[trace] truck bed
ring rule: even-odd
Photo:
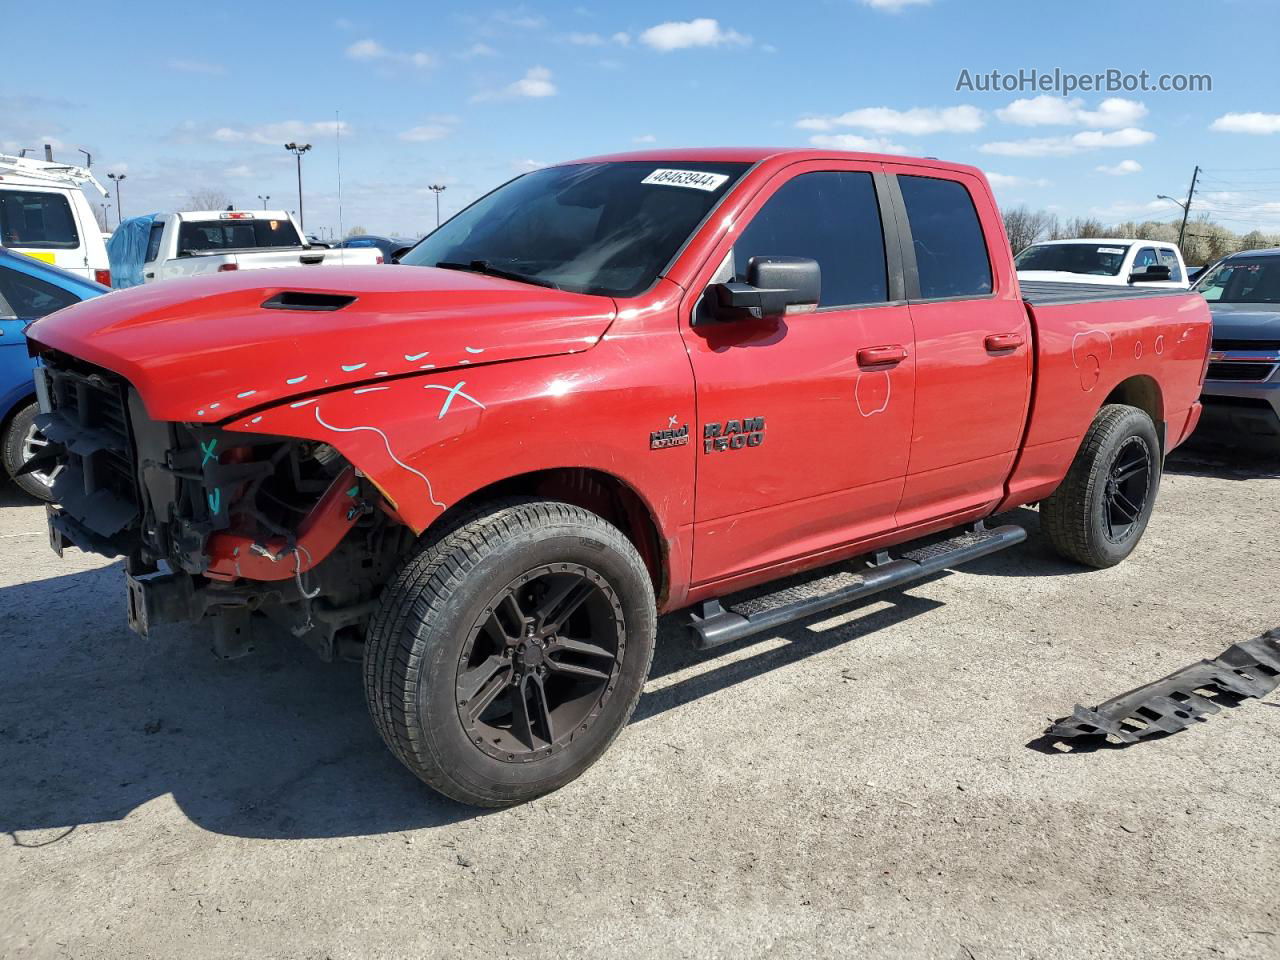
[[[1085,283],[1064,283],[1037,281],[1022,281],[1019,285],[1023,300],[1031,306],[1055,306],[1096,301],[1137,299],[1179,296],[1185,296],[1190,292],[1184,288],[1167,288],[1120,286]]]

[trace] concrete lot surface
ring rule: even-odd
[[[520,808],[480,814],[434,796],[385,751],[365,712],[357,665],[324,665],[285,638],[243,661],[215,662],[202,629],[166,628],[144,643],[125,629],[121,565],[74,553],[59,561],[48,549],[41,510],[9,486],[0,491],[0,862],[0,955],[7,957],[680,957],[1123,958],[1280,957],[1279,695],[1245,703],[1189,730],[1129,748],[1066,753],[1033,749],[1047,722],[1280,625],[1280,465],[1234,459],[1200,462],[1183,458],[1171,468],[1145,541],[1127,564],[1089,573],[1053,558],[1035,535],[1035,511],[1014,513],[1034,536],[1015,550],[827,620],[797,624],[776,637],[700,656],[688,650],[678,618],[664,620],[652,679],[631,726],[589,774],[557,794]]]

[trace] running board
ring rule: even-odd
[[[880,592],[908,584],[1021,543],[1028,537],[1025,529],[1012,524],[989,529],[980,523],[966,532],[948,539],[904,552],[901,558],[892,559],[887,552],[878,553],[874,563],[861,572],[844,570],[771,593],[723,606],[720,599],[705,601],[691,615],[690,624],[695,649],[705,650],[771,629]]]

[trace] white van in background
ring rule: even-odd
[[[1091,284],[1186,289],[1190,286],[1187,269],[1178,246],[1171,242],[1124,238],[1084,238],[1045,241],[1031,245],[1017,254],[1015,264],[1020,281]]]
[[[87,168],[46,160],[0,154],[0,245],[46,263],[52,264],[104,285],[111,285],[106,245],[90,204],[81,187],[88,184],[106,198],[107,191]]]

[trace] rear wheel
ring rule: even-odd
[[[602,754],[629,719],[647,675],[653,650],[656,621],[652,583],[638,553],[622,532],[586,510],[558,502],[532,501],[500,505],[463,523],[418,551],[387,588],[370,630],[365,651],[366,694],[375,723],[391,750],[423,781],[456,800],[482,806],[503,806],[540,796],[575,779]]]
[[[34,420],[38,412],[38,405],[33,402],[22,408],[13,416],[0,439],[0,447],[6,472],[23,491],[46,502],[52,500],[51,484],[59,468],[17,475],[24,464],[44,450],[49,443],[35,426]]]
[[[1127,557],[1140,541],[1153,510],[1161,475],[1162,452],[1154,424],[1144,411],[1127,405],[1105,405],[1094,421],[1060,488],[1041,504],[1041,527],[1053,548],[1065,557],[1098,568],[1113,566]]]

